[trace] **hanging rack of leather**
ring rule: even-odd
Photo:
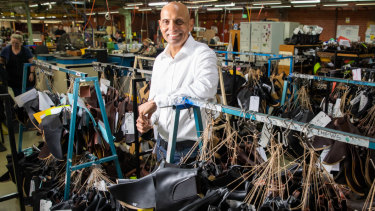
[[[114,161],[118,178],[122,178],[122,173],[119,162],[114,143],[114,137],[112,134],[103,100],[99,86],[99,82],[98,77],[87,77],[87,73],[77,71],[60,67],[46,63],[42,61],[37,60],[32,64],[24,64],[24,71],[22,93],[26,91],[26,73],[28,66],[35,65],[46,72],[60,71],[68,74],[74,77],[72,85],[72,94],[69,100],[71,104],[71,111],[69,129],[68,147],[66,161],[66,175],[68,175],[77,170],[78,170],[103,163]],[[101,133],[103,138],[109,145],[111,156],[106,156],[103,154],[100,159],[93,160],[88,162],[73,165],[73,151],[76,129],[76,121],[78,113],[78,106],[82,109],[83,113],[87,112],[93,124],[95,130]],[[96,102],[99,106],[99,112],[101,115],[102,122],[97,123],[79,96],[80,83],[94,83],[96,95]],[[68,200],[70,197],[70,190],[71,178],[70,176],[66,176],[65,179],[64,200]],[[23,128],[20,123],[20,149],[22,149],[22,132]],[[53,119],[49,118],[52,122],[50,124],[54,123]],[[43,127],[43,119],[41,124]]]
[[[132,105],[133,117],[134,128],[136,128],[136,121],[138,117],[138,94],[137,83],[141,82],[145,85],[146,78],[143,76],[147,75],[152,76],[152,71],[140,69],[134,68],[136,67],[131,67],[115,65],[109,63],[93,62],[94,70],[98,71],[102,71],[108,67],[111,68],[116,68],[121,70],[125,70],[131,72],[131,79],[129,95],[131,96]],[[152,152],[152,149],[144,151],[145,152],[140,152],[140,139],[138,131],[134,129],[134,138],[132,142],[126,142],[129,144],[134,144],[134,151],[136,159],[136,174],[137,178],[140,178],[140,157],[141,157]],[[139,103],[142,103],[148,100],[148,94],[142,93],[140,89]],[[140,78],[135,78],[135,74],[141,73],[142,77]],[[142,64],[140,61],[139,63],[140,67]],[[144,59],[144,57],[140,57],[140,59]],[[136,66],[136,62],[135,60],[134,66]]]

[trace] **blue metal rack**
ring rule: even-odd
[[[98,77],[87,77],[88,74],[77,71],[67,69],[39,61],[35,61],[35,64],[52,70],[61,71],[78,77],[74,79],[73,96],[73,103],[70,123],[69,136],[67,159],[66,171],[65,184],[64,196],[64,200],[69,200],[71,173],[73,171],[81,169],[106,162],[114,161],[116,166],[116,170],[119,178],[123,178],[118,158],[114,144],[114,138],[111,132],[109,124],[102,97],[98,80]],[[85,163],[73,166],[72,163],[75,128],[78,103],[78,94],[79,84],[82,82],[90,82],[90,81],[94,83],[96,93],[102,117],[104,122],[105,132],[106,137],[103,137],[107,140],[111,150],[112,155],[104,158],[98,159]],[[27,68],[34,64],[25,64],[24,66],[23,83],[22,92],[26,92],[26,86]],[[22,148],[22,133],[23,129],[22,125],[20,125],[19,149]],[[89,112],[90,118],[92,117]]]
[[[358,85],[370,86],[375,87],[375,82],[360,81],[347,79],[338,78],[332,77],[328,77],[312,75],[296,73],[293,73],[288,76],[289,80],[287,81],[289,81],[293,78],[297,78],[310,80],[314,80],[332,82],[336,82],[349,84]],[[284,81],[284,87],[282,97],[282,106],[284,103],[286,98],[287,86],[286,84],[289,83],[286,81],[288,80]]]
[[[308,137],[313,136],[319,136],[355,145],[366,147],[366,148],[375,149],[375,139],[350,133],[317,126],[306,123],[303,123],[292,120],[251,111],[244,111],[238,108],[211,103],[200,100],[189,98],[183,98],[182,103],[174,106],[175,114],[172,120],[175,126],[171,128],[170,137],[168,141],[167,158],[167,162],[174,162],[175,144],[177,135],[179,119],[179,112],[183,109],[193,108],[198,138],[203,131],[201,119],[200,108],[204,108],[210,110],[229,114],[244,118],[251,119],[259,122],[263,122],[269,124],[298,131],[305,133]]]
[[[258,56],[262,56],[269,57],[268,60],[268,77],[270,77],[271,71],[271,62],[276,60],[289,59],[290,59],[290,65],[289,72],[291,75],[293,68],[294,61],[293,63],[294,57],[292,56],[287,56],[272,54],[254,53],[237,52],[227,51],[214,51],[217,53],[221,53],[225,54],[225,59],[228,60],[228,54],[241,55]],[[227,65],[227,62],[226,63]]]

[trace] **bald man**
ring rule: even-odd
[[[158,132],[157,143],[157,150],[158,159],[165,158],[170,129],[173,127],[172,118],[173,111],[171,107],[176,101],[180,97],[186,96],[208,101],[213,100],[217,90],[218,79],[217,60],[215,53],[205,44],[195,41],[190,33],[193,28],[194,20],[190,18],[189,12],[187,8],[183,3],[171,2],[162,8],[159,21],[160,29],[164,38],[168,43],[167,47],[156,59],[153,68],[149,101],[139,106],[139,117],[137,121],[137,128],[139,132],[144,133],[148,131],[153,127]],[[178,135],[177,135],[175,155],[175,162],[179,162],[181,158],[185,156],[198,139],[196,131],[194,118],[188,110],[183,110],[180,114]],[[205,112],[202,112],[202,120],[206,120]],[[196,151],[191,157],[196,156]]]

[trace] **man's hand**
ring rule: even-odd
[[[137,125],[136,123],[137,129],[140,133],[145,133],[149,131],[151,128],[152,130],[152,126],[150,121],[147,117],[140,115],[137,120]]]
[[[152,127],[150,120],[150,119],[152,115],[156,110],[157,108],[156,103],[152,100],[143,104],[138,107],[139,115],[138,119],[137,120],[137,125],[136,123],[137,128],[140,133],[145,133],[151,129]]]
[[[34,73],[30,73],[29,76],[29,78],[28,78],[30,82],[33,82],[34,80]]]
[[[152,100],[150,101],[149,101],[143,104],[138,107],[139,115],[140,116],[146,116],[149,120],[154,112],[155,112],[157,108],[156,103]]]

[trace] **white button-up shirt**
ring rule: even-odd
[[[172,58],[169,50],[169,46],[157,57],[154,63],[150,91],[149,100],[154,100],[158,108],[152,116],[152,121],[156,129],[164,140],[168,140],[171,127],[173,127],[172,116],[173,112],[171,107],[165,107],[175,104],[177,99],[184,96],[206,100],[213,100],[217,91],[218,80],[217,59],[216,54],[205,44],[197,42],[190,35],[181,50]],[[177,142],[185,140],[197,140],[197,135],[195,125],[194,114],[185,109],[181,111],[177,138]],[[206,115],[202,109],[202,119],[203,125],[206,121]]]

